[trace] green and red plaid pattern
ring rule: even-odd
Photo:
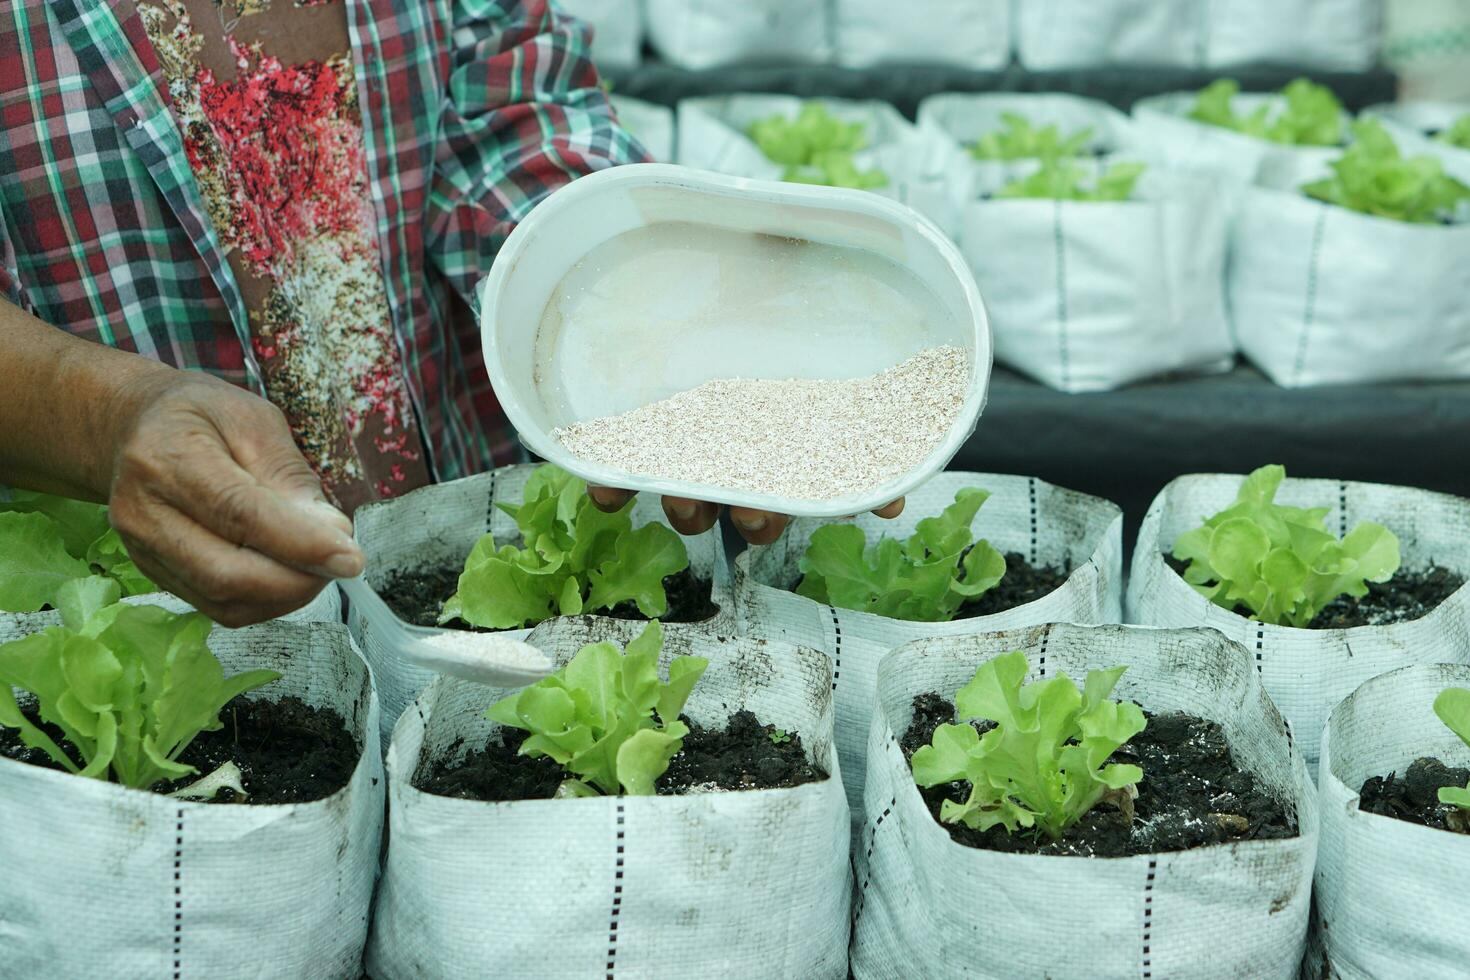
[[[454,478],[514,459],[518,452],[488,382],[473,314],[476,288],[511,229],[541,198],[578,176],[648,155],[617,123],[588,56],[588,31],[544,0],[345,0],[386,286],[408,383],[438,479]],[[14,0],[0,8],[0,293],[37,316],[82,337],[260,389],[242,297],[209,219],[168,103],[163,76],[131,0]]]

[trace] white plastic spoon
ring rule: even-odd
[[[352,603],[373,614],[375,626],[387,634],[384,639],[418,667],[494,687],[521,687],[535,682],[553,673],[553,663],[536,648],[525,642],[490,633],[434,629],[405,624],[396,616],[363,578],[337,580]]]

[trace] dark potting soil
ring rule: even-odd
[[[979,597],[963,604],[955,614],[955,619],[965,619],[991,615],[1040,599],[1065,583],[1069,574],[1066,569],[1054,566],[1032,566],[1020,553],[1005,553],[1006,573],[996,585]],[[797,579],[788,590],[794,592],[801,579]]]
[[[220,715],[223,726],[219,731],[200,733],[178,758],[180,762],[196,767],[198,774],[177,781],[156,783],[152,790],[163,795],[184,787],[231,761],[238,766],[247,797],[241,801],[233,790],[223,789],[209,802],[259,805],[309,802],[325,798],[348,784],[362,751],[338,712],[310,705],[292,696],[274,700],[249,700],[241,695],[225,706]],[[16,729],[0,728],[0,756],[51,769],[61,769],[44,752],[24,746]],[[22,710],[64,749],[69,749],[59,728],[40,721],[33,707]]]
[[[399,619],[421,626],[436,626],[439,613],[445,601],[457,591],[461,566],[409,570],[397,573],[387,581],[380,595]],[[709,619],[719,613],[719,606],[711,600],[711,581],[697,577],[687,568],[662,580],[668,600],[668,613],[660,619],[666,623],[695,623]],[[646,620],[634,601],[628,600],[610,609],[596,611],[597,615],[626,620]],[[445,625],[449,628],[480,632],[490,632],[456,619]]]
[[[684,719],[690,728],[682,749],[656,784],[660,796],[719,790],[728,791],[793,787],[828,778],[806,761],[800,734],[779,732],[774,726],[762,725],[753,713],[745,709],[731,714],[724,729],[708,729]],[[491,802],[550,798],[567,775],[552,759],[516,755],[528,733],[504,727],[493,734],[483,749],[473,749],[457,762],[445,761],[457,754],[458,744],[451,746],[445,757],[415,774],[413,784],[419,790],[437,795]]]
[[[1324,607],[1305,628],[1310,629],[1333,629],[1385,625],[1416,620],[1427,615],[1465,583],[1463,577],[1444,567],[1434,565],[1422,571],[1400,569],[1389,581],[1382,583],[1368,583],[1368,593],[1360,598],[1340,596]],[[1165,552],[1164,557],[1169,567],[1182,576],[1187,564]],[[1250,617],[1250,610],[1238,605],[1234,611],[1239,615]]]
[[[1365,781],[1360,790],[1360,810],[1433,828],[1460,833],[1470,833],[1470,816],[1457,807],[1439,803],[1437,796],[1439,789],[1452,786],[1462,788],[1470,783],[1470,769],[1449,767],[1435,757],[1424,757],[1414,761],[1401,777],[1396,773],[1371,777]]]
[[[1296,837],[1296,814],[1257,785],[1256,777],[1236,764],[1219,724],[1177,711],[1157,714],[1145,711],[1147,728],[1112,755],[1110,761],[1139,765],[1144,774],[1132,805],[1132,818],[1110,803],[1099,804],[1055,842],[1039,832],[1023,831],[1013,835],[998,827],[982,833],[960,825],[942,824],[955,841],[966,846],[1016,853],[1112,857],[1180,850],[1239,841]],[[954,721],[953,703],[932,692],[914,698],[914,719],[899,743],[907,758],[930,740],[937,725]],[[964,800],[970,789],[964,781],[919,790],[937,822],[943,799]],[[995,726],[980,722],[981,732]]]

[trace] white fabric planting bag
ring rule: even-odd
[[[1470,838],[1359,810],[1359,791],[1366,778],[1404,772],[1417,757],[1434,756],[1451,766],[1470,766],[1470,749],[1433,714],[1433,700],[1446,686],[1470,687],[1470,668],[1457,665],[1426,665],[1401,669],[1368,681],[1334,710],[1324,731],[1318,790],[1322,808],[1312,960],[1326,954],[1331,973],[1316,965],[1313,977],[1339,977],[1345,980],[1462,980],[1470,959],[1470,937],[1465,930],[1461,897],[1470,873]]]
[[[852,970],[857,979],[903,977],[1048,977],[1052,980],[1294,978],[1301,960],[1309,909],[1317,820],[1314,793],[1301,757],[1290,743],[1284,723],[1255,677],[1245,650],[1210,631],[1055,625],[910,643],[886,656],[880,667],[869,754],[866,825],[858,844]],[[897,741],[911,722],[913,697],[932,691],[951,697],[984,661],[1017,648],[1029,655],[1035,680],[1063,671],[1079,683],[1089,669],[1128,665],[1114,693],[1153,711],[1182,710],[1220,723],[1237,762],[1295,810],[1301,836],[1117,858],[1008,854],[958,845],[928,811]]]
[[[637,65],[640,59],[643,34],[640,0],[558,0],[558,4],[574,17],[589,24],[593,30],[591,53],[594,62],[600,67],[629,67]]]
[[[425,487],[395,499],[367,504],[355,513],[355,536],[367,556],[366,579],[379,593],[398,572],[452,565],[462,570],[464,559],[484,533],[494,533],[497,546],[519,541],[519,532],[513,519],[494,505],[501,503],[520,504],[524,485],[537,466],[523,463],[454,481]],[[370,616],[350,606],[347,622],[373,673],[381,705],[381,734],[384,751],[399,715],[437,674],[406,661]],[[711,582],[711,600],[721,611],[699,626],[717,632],[731,632],[735,621],[729,568],[718,526],[702,535],[683,538],[694,575]],[[637,497],[632,514],[635,528],[651,522],[668,523],[657,496],[645,494]],[[503,631],[503,635],[522,640],[530,629]]]
[[[676,157],[679,164],[735,176],[780,180],[787,167],[769,160],[747,133],[751,124],[778,114],[794,118],[806,102],[815,101],[840,121],[864,123],[868,146],[854,155],[854,164],[861,170],[882,169],[889,182],[872,192],[908,205],[936,222],[948,234],[953,235],[953,222],[945,191],[945,170],[950,157],[944,147],[923,136],[893,106],[885,102],[824,99],[809,100],[787,95],[745,94],[684,99],[678,104],[678,135]]]
[[[1287,146],[1188,118],[1197,100],[1198,92],[1176,92],[1140,99],[1132,110],[1141,151],[1149,161],[1172,169],[1201,173],[1239,185],[1250,184],[1255,180],[1266,162],[1282,157],[1304,161],[1307,166],[1323,165],[1341,154],[1342,147]],[[1232,101],[1235,112],[1248,116],[1263,104],[1277,107],[1273,113],[1285,104],[1279,94],[1240,93]],[[1343,134],[1348,137],[1350,117],[1343,113]]]
[[[1200,35],[1199,5],[1185,2],[1158,2],[1154,0],[1027,0],[1015,4],[1016,52],[1021,63],[1031,70],[1052,70],[1095,67],[1115,64],[1189,66],[1199,61]]]
[[[826,2],[793,2],[789,0],[743,0],[735,4],[724,0],[646,0],[646,28],[651,41],[663,59],[682,68],[701,69],[746,62],[825,63],[830,53],[828,7]]]
[[[341,624],[269,624],[238,630],[215,629],[209,644],[230,675],[258,667],[280,670],[285,677],[245,697],[273,699],[289,695],[340,713],[363,749],[352,780],[334,795],[313,803],[259,806],[185,801],[0,758],[0,939],[6,976],[85,980],[97,977],[128,978],[248,976],[321,980],[358,978],[378,860],[385,793],[371,676]]]
[[[1462,587],[1422,619],[1388,625],[1327,630],[1275,626],[1251,620],[1206,600],[1165,563],[1163,555],[1179,535],[1202,524],[1204,519],[1233,503],[1243,479],[1240,475],[1187,475],[1170,482],[1153,501],[1140,528],[1128,586],[1128,620],[1154,626],[1208,626],[1250,649],[1265,687],[1290,724],[1308,765],[1317,765],[1319,738],[1326,716],[1337,703],[1371,677],[1409,664],[1470,661],[1470,588]],[[1296,506],[1332,506],[1326,525],[1340,537],[1363,520],[1381,523],[1400,539],[1403,569],[1422,570],[1435,563],[1470,578],[1470,500],[1416,489],[1357,482],[1287,478],[1275,496],[1278,503]]]
[[[908,538],[922,518],[938,515],[963,487],[977,487],[991,492],[971,527],[1001,553],[1019,552],[1030,564],[1064,566],[1072,571],[1064,584],[1043,598],[991,615],[938,623],[897,620],[862,611],[830,607],[790,592],[802,576],[798,565],[815,530],[833,522],[797,518],[774,545],[749,548],[736,557],[735,572],[737,609],[742,633],[822,650],[832,659],[837,744],[854,825],[861,821],[866,750],[879,660],[889,649],[916,638],[958,636],[1054,621],[1100,623],[1121,621],[1121,510],[1112,503],[1027,477],[967,472],[943,472],[908,497],[903,515],[890,521],[866,514],[853,519],[872,543],[882,536]]]
[[[1365,71],[1375,66],[1380,52],[1383,24],[1383,0],[1230,0],[1224,3],[1178,4],[1203,8],[1206,18],[1201,52],[1205,67],[1220,67],[1264,62],[1273,64],[1345,71]]]
[[[1240,349],[1275,383],[1286,387],[1470,378],[1470,221],[1448,226],[1415,224],[1369,215],[1306,197],[1299,186],[1326,173],[1323,161],[1276,160],[1263,167],[1260,184],[1247,190],[1231,235],[1228,293]]]
[[[613,94],[611,100],[621,123],[648,151],[657,162],[672,162],[674,158],[674,141],[675,127],[673,110],[665,106],[629,97]]]
[[[834,0],[834,54],[837,62],[848,67],[862,68],[877,65],[951,64],[974,70],[1002,69],[1009,63],[1011,46],[1011,0],[909,0],[900,9],[883,0]]]
[[[685,708],[691,720],[715,726],[741,707],[801,737],[809,759],[832,777],[796,788],[646,797],[610,797],[489,803],[435,796],[412,787],[419,766],[482,746],[496,726],[483,717],[484,709],[509,692],[442,677],[401,717],[389,753],[391,842],[368,949],[367,972],[377,980],[421,977],[583,978],[596,975],[657,980],[670,977],[843,978],[846,974],[851,879],[846,814],[832,741],[830,666],[817,652],[749,639],[724,639],[672,625],[665,628],[664,669],[672,656],[696,654],[711,661]],[[568,618],[540,626],[530,641],[562,664],[586,643],[607,639],[626,644],[644,625]]]
[[[963,210],[961,247],[991,313],[997,360],[1057,390],[1071,393],[1103,391],[1159,375],[1222,372],[1233,366],[1235,349],[1224,304],[1223,288],[1229,209],[1216,184],[1200,177],[1151,169],[1144,171],[1129,201],[1111,202],[1010,199],[971,200]],[[1100,169],[1116,161],[1110,157],[1093,164]]]
[[[338,624],[342,623],[342,610],[340,592],[335,584],[330,584],[304,607],[279,618],[276,622],[300,623],[323,622]],[[0,612],[0,643],[51,627],[61,625],[62,620],[59,611],[48,611],[25,614]],[[182,599],[166,592],[157,592],[122,599],[128,604],[156,605],[177,613],[191,611],[193,607]]]

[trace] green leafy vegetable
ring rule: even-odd
[[[1360,597],[1367,593],[1367,582],[1385,582],[1400,568],[1399,540],[1383,526],[1370,522],[1359,523],[1339,541],[1327,528],[1324,520],[1330,508],[1298,508],[1274,503],[1274,497],[1286,473],[1281,465],[1267,465],[1246,477],[1234,503],[1176,539],[1172,554],[1177,560],[1189,562],[1182,577],[1207,599],[1230,610],[1241,604],[1251,611],[1251,618],[1267,623],[1304,627],[1331,601],[1341,595]]]
[[[0,500],[0,611],[29,613],[56,604],[57,592],[65,583],[94,576],[117,581],[124,596],[158,591],[129,558],[117,532],[109,525],[105,506],[22,490],[11,490],[9,500]]]
[[[776,745],[787,743],[791,741],[791,735],[783,729],[776,729],[769,734],[771,742]]]
[[[944,800],[940,820],[984,831],[999,825],[1009,833],[1033,826],[1055,840],[1112,791],[1125,792],[1143,777],[1139,766],[1106,763],[1115,751],[1145,728],[1145,716],[1136,704],[1107,699],[1126,667],[1089,672],[1081,691],[1066,675],[1024,684],[1029,667],[1025,654],[1014,650],[982,665],[955,698],[957,717],[963,722],[973,719],[996,723],[983,736],[969,723],[940,725],[935,731],[931,743],[918,749],[911,758],[915,782],[924,788],[960,781],[970,782],[971,792],[965,801]]]
[[[1470,112],[1457,119],[1447,128],[1437,134],[1435,138],[1458,148],[1470,150]]]
[[[1055,159],[1076,156],[1085,149],[1093,138],[1093,129],[1085,128],[1063,137],[1055,124],[1034,128],[1026,118],[1016,113],[1004,112],[1001,117],[1005,124],[1004,128],[986,134],[970,146],[971,156],[981,160]]]
[[[1273,120],[1270,106],[1260,106],[1248,116],[1235,114],[1232,102],[1241,89],[1234,79],[1220,79],[1200,91],[1188,118],[1258,138],[1288,145],[1337,146],[1343,141],[1341,104],[1331,90],[1301,77],[1287,84],[1281,92],[1285,104]]]
[[[938,516],[922,519],[905,543],[885,536],[869,549],[864,532],[855,525],[842,523],[823,526],[814,533],[799,566],[804,576],[794,591],[821,603],[905,620],[938,622],[952,620],[964,602],[978,598],[1001,580],[1006,568],[1004,557],[985,540],[975,540],[970,526],[989,493],[968,487],[956,492],[955,501]]]
[[[1044,160],[1038,170],[1001,188],[994,197],[1002,199],[1031,198],[1082,201],[1105,202],[1125,201],[1131,196],[1137,181],[1145,169],[1145,165],[1141,163],[1122,162],[1111,165],[1099,175],[1091,188],[1082,185],[1088,174],[1088,169],[1069,159]]]
[[[655,522],[633,530],[630,503],[614,514],[603,513],[591,503],[584,482],[549,464],[538,467],[526,484],[521,505],[497,505],[517,522],[524,546],[497,546],[488,533],[472,549],[458,583],[458,591],[445,604],[438,619],[442,624],[458,619],[483,628],[502,629],[530,626],[557,615],[575,615],[634,601],[642,614],[652,619],[668,612],[663,579],[688,567],[688,554],[682,541],[672,529]]]
[[[1434,703],[1434,711],[1445,724],[1470,747],[1470,689],[1450,688],[1439,693]],[[1470,784],[1463,788],[1453,787],[1443,787],[1438,790],[1439,802],[1461,808],[1470,816]]]
[[[1426,155],[1403,159],[1394,140],[1378,121],[1367,119],[1354,124],[1354,143],[1332,164],[1333,176],[1303,185],[1303,192],[1314,198],[1371,215],[1412,223],[1435,223],[1451,218],[1459,205],[1470,200],[1470,187],[1446,174],[1440,160]]]
[[[175,780],[198,771],[176,759],[200,732],[220,729],[219,710],[234,697],[280,678],[271,670],[248,671],[228,678],[206,643],[212,624],[201,613],[174,614],[155,606],[133,606],[117,603],[118,583],[95,577],[69,581],[58,598],[65,624],[0,645],[0,726],[16,728],[24,744],[42,751],[67,771],[146,790],[161,780]],[[35,697],[40,719],[61,729],[76,758],[23,715],[11,687],[27,690]]]
[[[667,681],[660,681],[658,665],[663,639],[662,627],[655,619],[622,652],[610,641],[585,645],[561,671],[492,705],[485,714],[490,720],[531,733],[518,751],[523,755],[552,758],[572,776],[556,790],[559,797],[607,795],[654,795],[656,782],[680,749],[688,728],[678,717],[709,662],[702,657],[684,656],[670,661]]]
[[[783,179],[788,181],[863,189],[882,187],[888,183],[887,175],[880,170],[859,171],[854,161],[854,154],[866,146],[865,125],[861,122],[847,123],[831,115],[819,102],[804,103],[794,120],[778,114],[756,122],[748,129],[748,135],[767,158],[786,167]]]

